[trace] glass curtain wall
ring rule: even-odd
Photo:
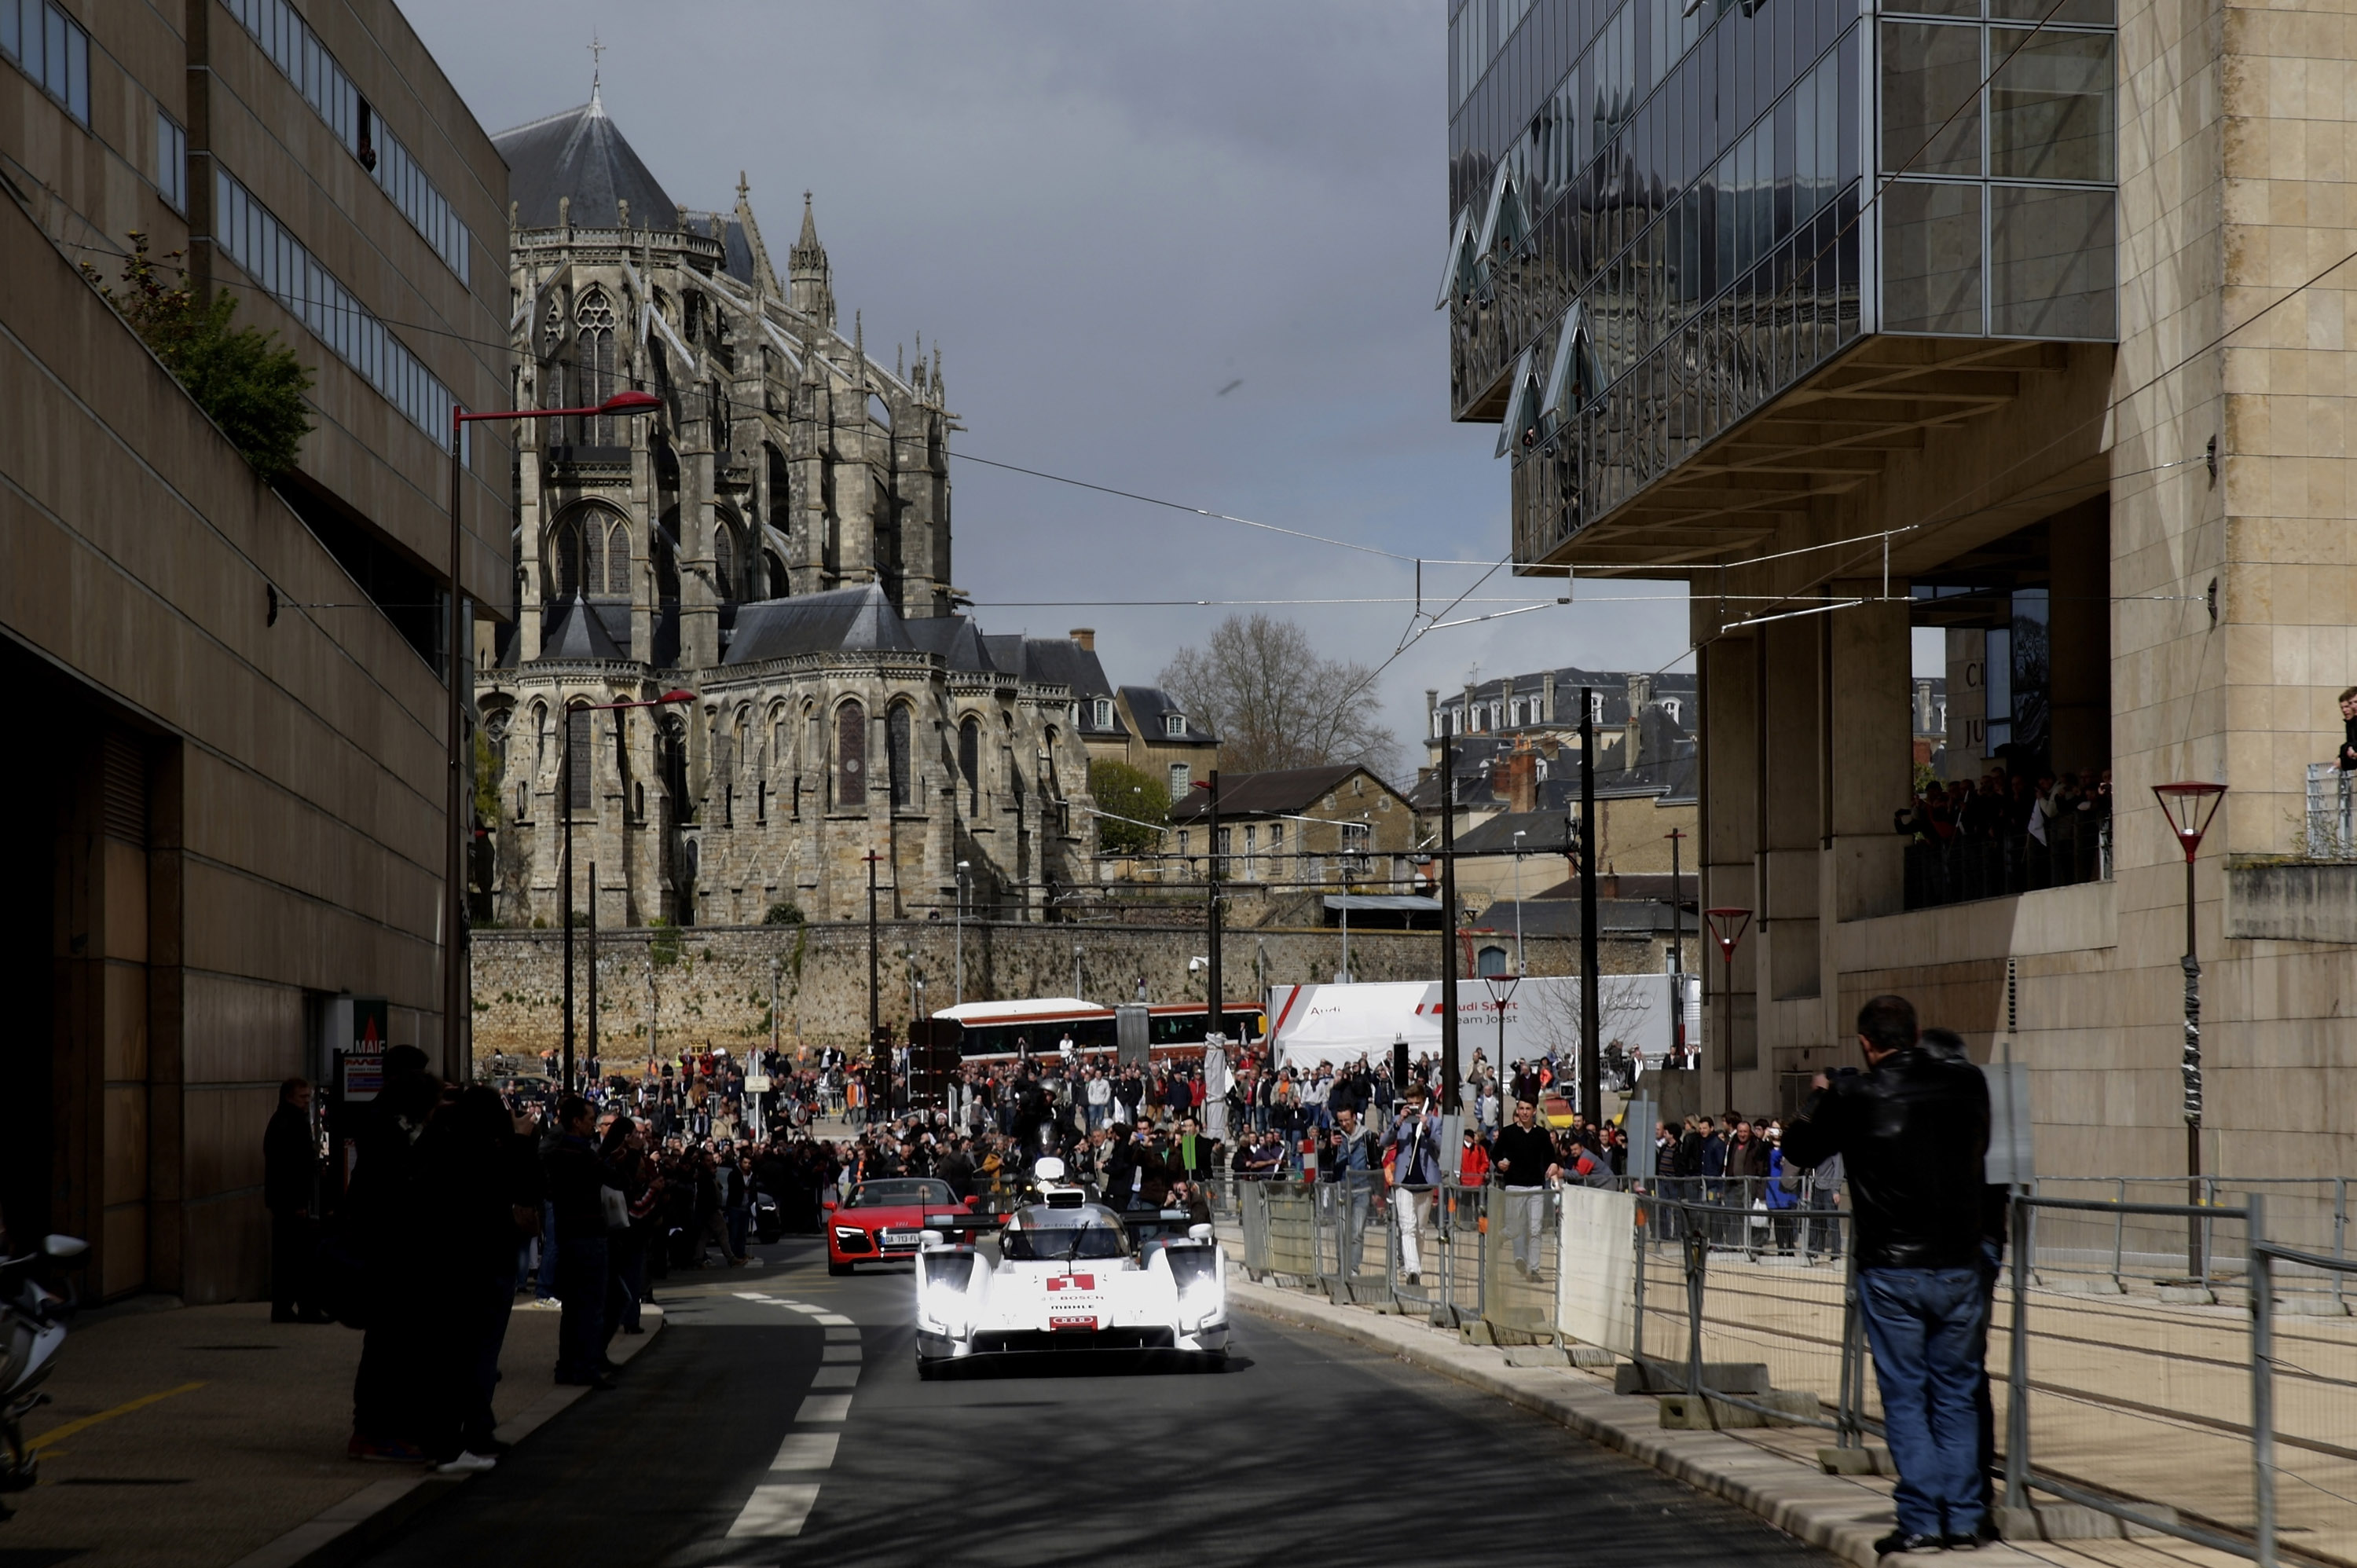
[[[1458,417],[1503,421],[1499,454],[1514,457],[1516,555],[1532,560],[1619,504],[1867,331],[2108,338],[2112,337],[2112,0],[1906,0],[1915,16],[1879,19],[1853,0],[1457,0],[1450,16],[1450,244],[1439,303],[1451,312],[1452,409]],[[1875,169],[1867,169],[1871,83],[1883,101]],[[2039,6],[2024,24],[2008,7]]]

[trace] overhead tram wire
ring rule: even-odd
[[[1512,564],[1512,554],[1496,562],[1411,556],[1369,545],[1285,527],[1021,465],[1011,464],[957,449],[947,449],[946,456],[1196,515],[1417,566],[1483,566],[1486,570],[1472,586],[1477,588],[1501,566]],[[2040,458],[2100,421],[2110,418],[2118,408],[2209,352],[2223,345],[2226,340],[2357,259],[2353,249],[2197,348],[2190,349],[2107,404],[2103,413],[2083,419],[1997,470],[1979,486],[1985,493],[1992,483]],[[1545,573],[1607,572],[1622,576],[1639,576],[1656,570],[1678,578],[1699,568],[1727,568],[1757,563],[1620,562],[1552,564],[1543,568]],[[507,354],[514,352],[512,340],[482,339],[447,327],[374,316],[382,325]],[[2055,4],[1975,88],[1973,95],[1956,106],[1908,160],[1910,164],[1964,110],[1978,102],[1978,93],[2059,10],[2061,0]],[[1945,525],[2007,505],[2018,504],[2019,497],[2002,503],[1991,503],[1859,538],[1879,540]],[[1858,215],[1835,234],[1835,241],[1859,221],[1898,176],[1885,176],[1860,206]],[[242,291],[276,301],[276,296],[260,285],[215,276],[212,287]],[[59,239],[54,242],[62,247],[121,258],[130,253],[118,247],[94,245]],[[2126,478],[2186,465],[2201,459],[2183,458],[2112,478]],[[733,409],[765,414],[766,409],[718,392],[717,400]],[[1795,284],[1832,250],[1830,242],[1796,272]],[[1470,588],[1433,618],[1435,623],[1470,594]],[[918,438],[887,432],[888,440],[914,443]],[[1421,637],[1407,638],[1392,658],[1395,659]],[[1869,556],[1859,556],[1833,570],[1841,571]],[[1824,545],[1803,547],[1803,551],[1838,547],[1836,541]]]

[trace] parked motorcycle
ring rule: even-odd
[[[79,1258],[88,1250],[85,1240],[54,1233],[45,1239],[42,1251],[0,1262],[0,1343],[5,1343],[5,1358],[0,1360],[0,1493],[26,1490],[36,1485],[38,1459],[22,1438],[22,1419],[51,1398],[38,1389],[51,1370],[67,1335],[64,1320],[74,1305],[71,1291],[60,1296],[39,1278],[45,1265]],[[0,1520],[13,1517],[13,1511],[0,1505]]]

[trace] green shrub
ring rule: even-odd
[[[780,901],[770,905],[766,912],[763,924],[774,926],[792,925],[799,926],[804,924],[806,917],[795,903]]]
[[[132,231],[133,252],[124,260],[120,294],[101,282],[96,267],[83,263],[85,275],[158,357],[264,481],[273,481],[295,467],[301,442],[312,428],[304,397],[314,380],[292,349],[277,343],[275,332],[231,326],[237,301],[228,291],[218,292],[210,303],[199,303],[188,285],[178,251],[166,255],[162,268],[149,257],[145,235]],[[167,266],[179,279],[176,286],[164,281]]]

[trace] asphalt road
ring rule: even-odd
[[[364,1561],[379,1568],[443,1568],[484,1562],[508,1568],[736,1568],[739,1565],[1161,1565],[1613,1563],[1652,1568],[1831,1561],[1738,1510],[1451,1381],[1330,1338],[1238,1314],[1235,1354],[1223,1370],[1055,1363],[921,1384],[912,1366],[912,1293],[906,1268],[830,1280],[815,1243],[785,1242],[748,1270],[681,1277],[658,1289],[671,1319],[613,1391],[591,1395],[536,1434],[490,1473],[421,1512]]]

